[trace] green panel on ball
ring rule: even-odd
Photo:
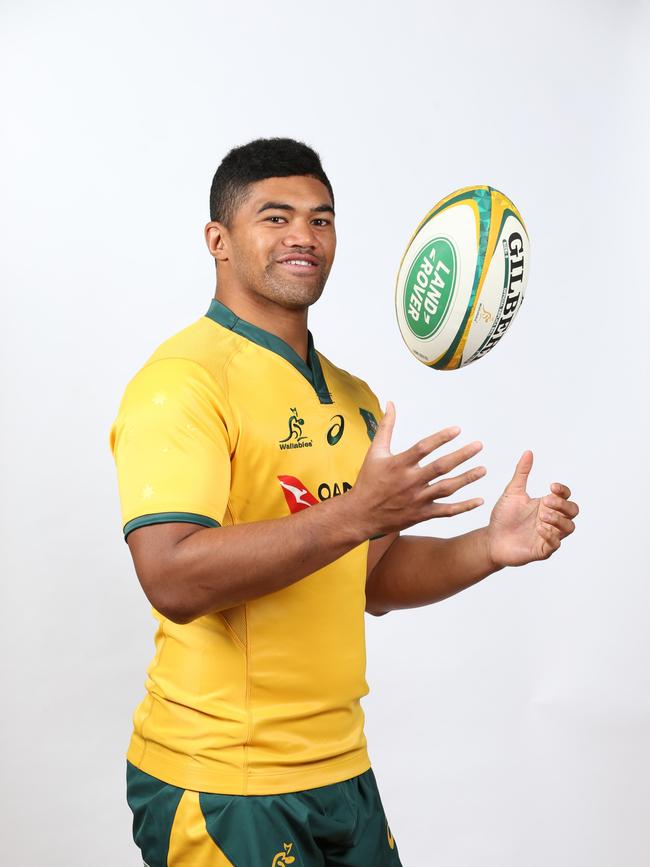
[[[453,340],[445,354],[432,365],[436,369],[451,369],[449,365],[461,340],[474,305],[476,295],[485,261],[490,225],[492,202],[491,188],[475,189],[472,195],[464,194],[458,197],[459,201],[471,198],[475,201],[479,214],[479,240],[477,260],[472,288],[468,304],[460,326]],[[459,361],[455,368],[461,367]],[[447,205],[451,204],[451,200]]]

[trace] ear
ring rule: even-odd
[[[216,221],[209,221],[205,227],[205,240],[211,254],[217,261],[225,261],[229,258],[228,253],[228,230],[224,225]]]

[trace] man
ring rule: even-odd
[[[501,568],[547,558],[573,530],[578,508],[565,485],[556,483],[543,499],[530,499],[525,491],[533,453],[524,452],[486,527],[448,540],[399,534],[403,530],[429,518],[455,515],[480,506],[482,498],[443,502],[486,472],[482,466],[447,475],[481,451],[476,441],[426,463],[422,461],[459,435],[458,427],[437,431],[398,455],[389,450],[396,411],[389,401],[384,416],[370,387],[317,353],[307,326],[308,309],[322,293],[335,254],[334,195],[316,152],[293,139],[260,139],[229,152],[214,176],[205,241],[216,262],[217,287],[207,313],[160,345],[128,385],[111,432],[111,446],[117,465],[125,535],[140,582],[158,621],[155,656],[148,670],[146,697],[136,711],[127,764],[127,798],[134,815],[134,837],[149,867],[227,865],[258,867],[337,865],[372,867],[400,864],[397,847],[383,810],[366,747],[360,698],[365,694],[364,610],[374,615],[435,602],[464,589]]]

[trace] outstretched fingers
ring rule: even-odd
[[[429,463],[421,468],[421,475],[422,479],[428,482],[451,471],[464,462],[477,454],[484,447],[480,441],[475,441],[447,455],[445,455]]]
[[[483,477],[487,471],[485,467],[475,467],[454,477],[442,479],[434,484],[430,484],[433,480],[443,476],[478,453],[484,447],[479,440],[466,445],[423,466],[419,465],[431,452],[456,438],[460,432],[460,427],[452,426],[441,430],[423,439],[404,452],[397,456],[403,463],[416,469],[420,483],[424,487],[418,496],[426,506],[424,520],[436,517],[453,516],[476,508],[484,503],[483,498],[474,498],[455,503],[438,503],[438,499],[450,496],[466,485]]]
[[[403,463],[410,465],[415,465],[425,458],[433,451],[458,436],[460,429],[458,426],[451,426],[422,439],[403,452],[398,456]]]
[[[461,488],[483,477],[488,472],[484,466],[480,466],[471,469],[457,476],[446,478],[434,483],[428,484],[431,499],[436,499],[447,497],[455,493]]]
[[[484,504],[483,498],[475,498],[457,503],[442,504],[444,503],[433,502],[431,506],[430,511],[427,515],[426,519],[441,517],[454,516],[474,509]]]

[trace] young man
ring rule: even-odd
[[[134,815],[134,836],[148,867],[227,865],[262,867],[336,865],[371,867],[400,864],[397,847],[383,810],[366,747],[360,698],[365,695],[364,610],[374,615],[442,600],[502,568],[547,558],[573,530],[578,508],[565,485],[556,482],[544,499],[530,499],[525,490],[533,453],[524,452],[486,527],[449,539],[400,535],[400,531],[433,517],[456,515],[482,504],[481,498],[443,502],[486,472],[481,466],[448,475],[482,450],[478,441],[422,464],[423,460],[459,435],[458,427],[437,431],[398,455],[389,449],[396,413],[390,401],[383,416],[376,397],[365,382],[340,369],[316,351],[307,324],[308,309],[322,293],[335,254],[334,195],[315,151],[291,139],[261,139],[230,151],[214,175],[205,237],[216,263],[217,287],[207,313],[160,345],[128,385],[110,435],[117,468],[125,534],[140,582],[158,621],[155,656],[148,670],[147,695],[136,711],[127,764],[127,798]]]

